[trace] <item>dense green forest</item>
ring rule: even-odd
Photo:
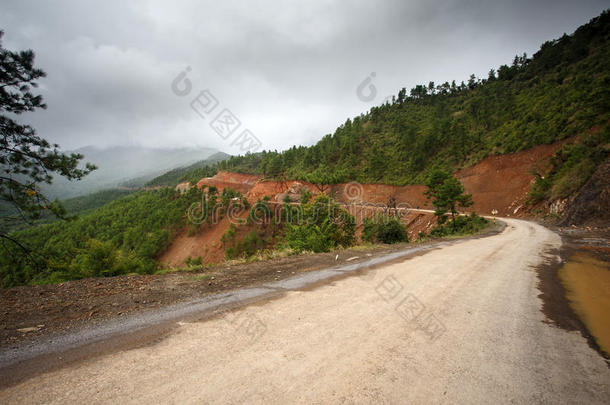
[[[22,230],[12,234],[16,239],[22,241],[32,252],[25,256],[20,247],[7,241],[2,241],[0,260],[0,284],[4,287],[23,284],[56,282],[86,277],[105,276],[133,273],[150,273],[157,269],[156,256],[168,246],[176,232],[184,226],[186,213],[190,205],[202,198],[196,189],[183,195],[169,188],[155,191],[141,191],[113,201],[89,213],[68,221],[59,221]]]
[[[61,201],[62,204],[66,211],[74,215],[85,214],[97,208],[105,205],[113,201],[131,194],[133,191],[129,190],[113,189],[106,190],[103,190],[83,196],[75,197]]]
[[[510,153],[588,133],[592,127],[607,127],[610,116],[610,14],[605,12],[573,33],[543,44],[538,52],[530,58],[525,55],[515,57],[512,63],[490,71],[488,77],[480,79],[472,76],[466,82],[419,85],[409,91],[401,89],[391,102],[372,108],[369,112],[349,120],[311,147],[295,146],[281,153],[270,151],[234,157],[219,163],[217,169],[248,173],[260,173],[272,177],[284,176],[314,182],[340,182],[354,180],[362,182],[379,182],[398,185],[423,182],[433,168],[453,170],[476,163],[488,155]],[[597,139],[589,140],[585,148],[599,149],[600,144],[607,143],[607,131],[601,131]],[[601,157],[597,156],[584,164],[589,174]],[[589,150],[577,152],[585,159],[594,154]],[[555,171],[561,173],[559,166]]]
[[[103,190],[82,196],[70,198],[59,202],[70,216],[81,215],[90,212],[99,207],[102,207],[110,202],[128,195],[134,191],[131,190],[110,189]],[[2,215],[0,215],[0,229],[7,231],[11,230],[13,231],[27,228],[31,226],[53,222],[59,220],[58,217],[49,212],[42,212],[41,218],[31,223],[22,221],[18,213],[13,206],[5,202],[0,202]]]

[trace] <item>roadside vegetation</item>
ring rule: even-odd
[[[226,246],[226,257],[230,259],[250,257],[265,249],[274,249],[288,251],[292,253],[312,252],[316,253],[325,252],[338,248],[350,247],[356,243],[355,232],[355,219],[328,196],[321,194],[312,200],[307,200],[299,205],[293,205],[287,202],[278,207],[271,207],[267,199],[260,200],[250,208],[246,221],[240,225],[231,224],[221,238],[221,242]]]
[[[439,219],[443,218],[436,227],[431,230],[430,236],[436,237],[459,236],[471,235],[479,233],[489,225],[489,220],[479,216],[475,213],[471,213],[470,215],[458,216],[451,221],[447,221],[447,216],[440,217]]]
[[[355,218],[330,198],[324,194],[320,194],[312,201],[298,206],[284,205],[285,212],[291,212],[287,215],[285,239],[283,245],[298,253],[303,251],[326,252],[339,247],[349,247],[355,243]]]
[[[455,235],[464,235],[475,234],[481,231],[488,225],[488,221],[473,212],[469,216],[460,215],[458,208],[463,210],[473,205],[472,195],[465,193],[463,186],[457,178],[446,172],[441,170],[435,170],[430,175],[426,182],[428,190],[424,193],[431,202],[435,208],[435,214],[437,218],[437,226],[430,233],[431,236],[440,237]]]
[[[390,244],[402,242],[408,242],[408,234],[405,225],[400,220],[399,215],[393,216],[378,214],[377,216],[371,219],[366,217],[363,222],[362,240],[369,243],[381,243]]]

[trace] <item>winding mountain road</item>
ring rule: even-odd
[[[179,322],[179,326],[161,340],[130,350],[116,351],[33,377],[0,392],[0,403],[321,403],[610,403],[610,368],[579,332],[560,329],[548,322],[541,311],[536,266],[559,259],[553,252],[561,246],[560,236],[541,226],[527,221],[506,219],[507,227],[498,235],[450,244],[405,260],[310,288],[290,291],[278,298],[261,302],[200,322]]]

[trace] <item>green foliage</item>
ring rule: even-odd
[[[301,190],[300,199],[301,204],[306,204],[311,200],[312,196],[312,194],[308,189],[304,188]]]
[[[368,218],[364,218],[363,223],[363,227],[361,235],[362,240],[366,242],[373,243],[376,241],[377,228],[377,224],[375,220]]]
[[[488,225],[489,221],[484,218],[479,216],[472,212],[469,216],[457,216],[451,224],[443,224],[441,223],[434,228],[430,233],[431,236],[442,237],[453,235],[469,235],[478,233]]]
[[[264,225],[270,223],[272,218],[273,214],[272,210],[268,202],[270,199],[267,195],[262,199],[260,199],[250,208],[246,222],[248,224],[252,224],[254,223]]]
[[[331,236],[333,232],[332,225],[330,222],[326,221],[319,225],[313,225],[309,226],[299,225],[288,225],[288,228],[285,242],[287,246],[297,252],[310,251],[318,253],[321,252],[327,252],[337,246],[333,244]]]
[[[0,131],[1,135],[0,144],[0,200],[7,202],[24,222],[31,222],[40,218],[42,214],[48,212],[59,217],[64,217],[66,213],[62,206],[55,202],[51,202],[41,191],[40,183],[52,184],[53,172],[70,180],[79,180],[97,167],[87,163],[84,168],[78,166],[83,155],[62,153],[57,144],[52,145],[44,139],[36,135],[36,130],[29,125],[19,123],[14,119],[20,114],[46,108],[41,95],[35,95],[30,91],[37,86],[37,80],[46,76],[45,72],[34,67],[34,52],[30,50],[15,52],[4,49],[1,42],[4,31],[0,31]],[[0,227],[0,241],[13,243],[21,248],[23,254],[28,253],[28,249],[16,238],[8,235],[8,229]]]
[[[247,258],[253,255],[257,252],[265,247],[266,241],[264,237],[264,232],[257,230],[253,230],[248,233],[240,240],[233,246],[227,248],[225,254],[228,259],[233,259],[239,257]]]
[[[227,229],[223,234],[221,237],[221,244],[226,245],[233,242],[235,238],[235,236],[237,229],[235,225],[236,224],[231,223]]]
[[[90,212],[110,202],[128,195],[134,191],[128,190],[110,189],[96,192],[84,196],[74,197],[60,202],[67,213],[65,214],[70,217],[77,215],[82,215]],[[4,228],[7,232],[11,232],[30,227],[30,226],[53,222],[60,219],[48,211],[42,213],[39,220],[34,221],[31,223],[25,223],[17,218],[17,212],[13,210],[8,210],[5,216],[0,216],[0,227]]]
[[[335,184],[343,182],[347,179],[345,171],[341,170],[331,172],[322,168],[318,168],[311,172],[300,177],[300,179],[308,182],[314,184],[322,193],[326,189],[327,185],[331,184]]]
[[[129,190],[113,189],[106,190],[103,190],[83,196],[75,197],[62,201],[62,204],[68,213],[72,215],[87,213],[108,203],[131,194],[133,191]]]
[[[346,247],[355,244],[355,219],[327,196],[322,194],[316,197],[314,201],[296,207],[301,210],[300,214],[291,217],[292,222],[287,222],[284,239],[284,245],[296,252],[308,251],[319,252],[327,252],[340,246]]]
[[[227,259],[242,258],[247,258],[253,255],[267,246],[272,245],[278,230],[278,224],[274,219],[274,213],[269,204],[270,197],[266,196],[262,199],[259,199],[249,210],[247,219],[244,225],[257,228],[250,231],[243,237],[239,239],[239,230],[240,228],[231,223],[221,238],[221,241],[226,248],[225,255]],[[245,205],[239,202],[243,208],[248,208],[249,204]]]
[[[466,208],[473,205],[472,195],[464,193],[464,188],[457,178],[448,173],[441,170],[435,170],[430,175],[426,183],[428,189],[425,193],[432,202],[435,208],[435,215],[441,220],[448,211],[451,215],[452,219],[452,226],[456,229],[456,214],[458,214],[457,207]]]
[[[362,239],[365,241],[372,243],[384,243],[389,244],[401,242],[408,242],[408,236],[406,228],[399,218],[393,216],[389,217],[382,215],[377,215],[374,219],[365,218],[363,222]]]
[[[89,239],[85,244],[84,249],[78,249],[78,253],[70,263],[67,270],[58,269],[49,276],[49,279],[55,281],[62,281],[68,279],[91,277],[105,277],[133,273],[150,273],[154,268],[154,263],[144,261],[136,255],[134,251],[126,253],[116,248],[110,240],[105,242],[95,239]],[[43,279],[37,281],[48,281]]]
[[[538,175],[533,186],[530,191],[528,201],[530,203],[536,203],[540,201],[544,200],[548,198],[550,193],[549,192],[552,186],[552,184],[549,178]]]
[[[581,142],[565,145],[551,158],[551,170],[545,175],[535,172],[536,180],[530,192],[529,202],[534,203],[544,200],[553,200],[567,197],[578,191],[592,175],[599,164],[607,158],[610,148],[610,126],[605,126],[603,130],[595,131],[584,136]]]
[[[195,258],[191,258],[190,255],[186,260],[185,262],[186,266],[191,267],[195,267],[202,266],[203,262],[201,255]]]
[[[133,273],[152,273],[156,268],[156,258],[169,244],[177,232],[185,223],[185,214],[191,204],[201,199],[200,195],[195,189],[182,195],[170,189],[163,189],[158,191],[138,192],[114,201],[89,213],[72,220],[36,226],[20,231],[12,233],[11,236],[22,241],[27,247],[37,254],[31,261],[19,254],[19,248],[9,244],[0,245],[0,284],[4,287],[25,284],[63,281],[85,277],[104,276]]]
[[[247,201],[243,195],[239,192],[235,190],[228,188],[224,188],[221,194],[220,201],[223,207],[228,207],[231,202],[234,198],[237,199],[241,202],[245,200],[247,203]]]

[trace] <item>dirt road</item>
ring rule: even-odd
[[[499,235],[452,244],[404,261],[307,290],[291,291],[282,297],[225,314],[203,322],[182,323],[170,336],[139,348],[109,354],[34,377],[0,392],[0,403],[372,403],[610,403],[610,367],[577,331],[569,332],[549,324],[542,313],[535,267],[546,260],[556,260],[551,252],[561,244],[560,237],[541,226],[520,220],[506,220],[508,227]]]

